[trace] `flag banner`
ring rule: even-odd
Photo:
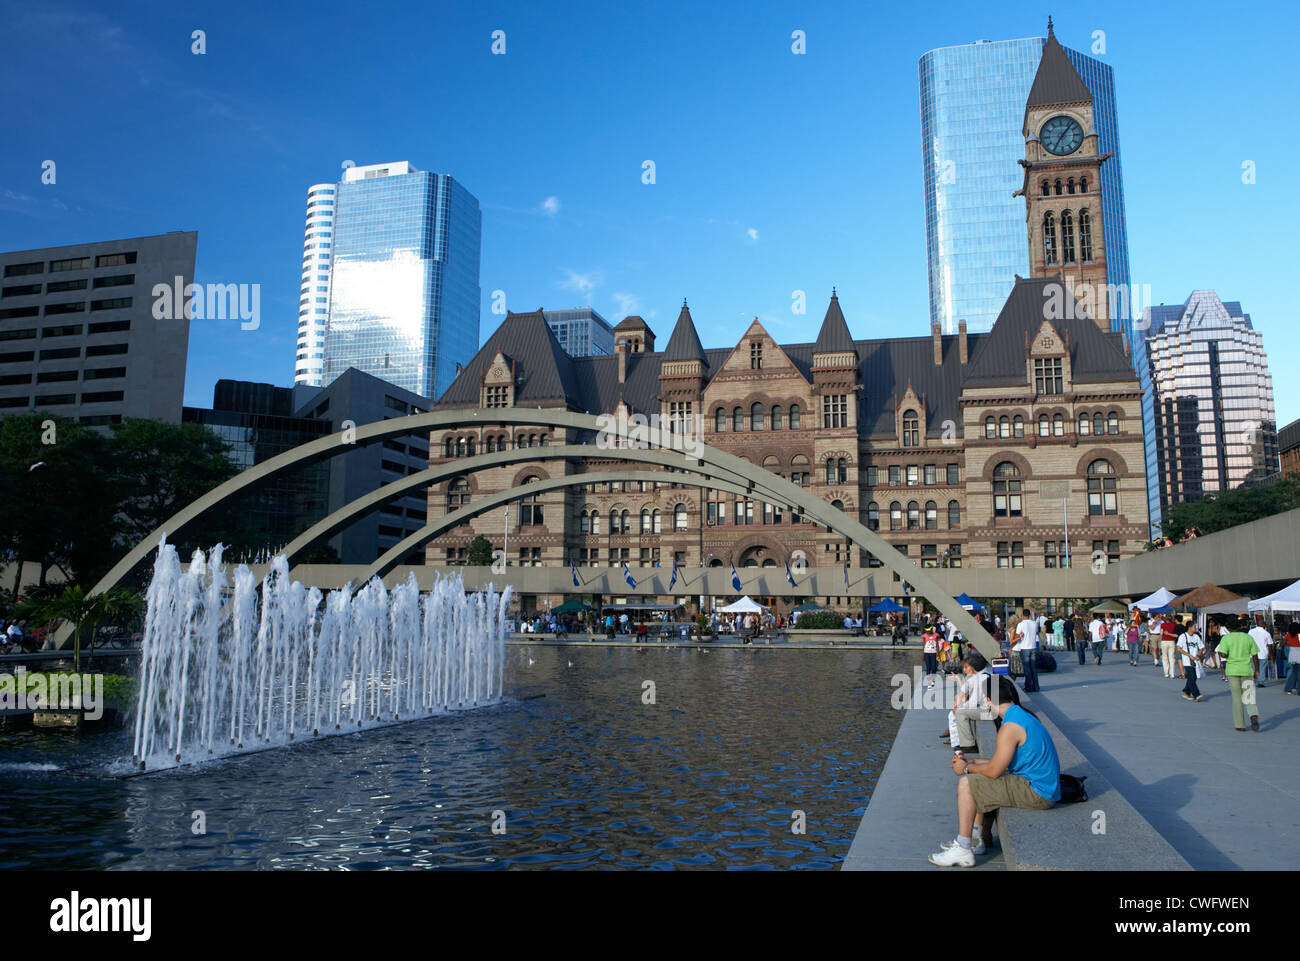
[[[793,576],[788,561],[785,566],[786,579],[792,587],[797,586],[796,582]]]
[[[733,562],[731,567],[732,585],[735,591],[740,592],[742,588],[741,582]]]
[[[575,564],[571,561],[572,584],[575,588],[580,587],[580,581],[577,573]]]
[[[626,582],[630,587],[635,589],[637,585],[630,572],[625,561],[623,567],[623,574]]]
[[[674,589],[678,576],[678,564],[674,561],[671,578],[669,586],[670,591]]]

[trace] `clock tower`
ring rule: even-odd
[[[1017,194],[1025,197],[1031,278],[1061,278],[1085,313],[1104,331],[1110,331],[1105,238],[1101,197],[1101,165],[1112,155],[1099,153],[1093,117],[1093,96],[1055,37],[1049,17],[1047,38],[1025,109],[1023,131],[1025,139],[1024,182]]]

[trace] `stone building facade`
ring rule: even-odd
[[[989,333],[943,335],[936,324],[928,337],[854,339],[834,290],[813,343],[779,344],[756,318],[731,347],[704,349],[685,301],[666,347],[656,352],[654,334],[639,316],[616,325],[614,356],[571,358],[559,346],[540,312],[509,315],[437,403],[438,408],[515,406],[652,416],[700,432],[704,442],[795,482],[859,519],[923,567],[1048,567],[1100,565],[1144,550],[1148,527],[1140,387],[1124,339],[1075,296],[1081,285],[1105,280],[1104,229],[1099,212],[1090,222],[1088,263],[1037,256],[1031,278],[1019,278]],[[615,459],[598,455],[554,462],[540,449],[536,461],[469,475],[429,490],[428,517],[435,518],[487,492],[518,489],[508,518],[496,511],[444,535],[427,548],[427,564],[455,564],[479,533],[501,548],[508,532],[510,564],[568,566],[756,566],[869,567],[880,563],[833,533],[763,502],[676,482],[631,485],[600,479]],[[1085,87],[1050,36],[1026,114],[1026,196],[1030,247],[1051,252],[1041,228],[1061,215],[1043,209],[1042,176],[1089,177],[1095,191],[1098,164]],[[564,431],[485,426],[433,434],[429,451],[434,462],[500,449],[594,441]],[[591,477],[586,484],[529,498],[528,483],[564,472]],[[1038,126],[1063,129],[1049,157],[1039,149]],[[1071,127],[1058,116],[1079,122],[1080,142],[1068,151]]]

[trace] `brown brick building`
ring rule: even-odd
[[[704,442],[794,481],[855,516],[923,567],[1055,567],[1115,559],[1142,551],[1148,530],[1140,391],[1122,335],[1105,331],[1087,308],[1089,284],[1105,284],[1104,229],[1098,212],[1088,225],[1088,257],[1081,263],[1073,218],[1068,248],[1055,203],[1057,174],[1084,198],[1098,186],[1090,96],[1053,38],[1049,38],[1026,112],[1028,233],[1035,277],[1018,279],[990,333],[942,335],[936,325],[928,337],[854,340],[835,291],[813,343],[778,344],[756,319],[731,347],[704,349],[685,302],[665,348],[656,352],[654,332],[637,316],[617,324],[614,356],[571,358],[561,349],[539,312],[509,315],[438,402],[438,408],[527,406],[601,414],[623,411],[699,426]],[[429,491],[429,516],[436,517],[484,492],[518,488],[522,496],[510,512],[509,555],[511,564],[782,566],[803,556],[811,567],[875,565],[870,555],[847,547],[842,538],[766,503],[672,482],[628,488],[599,478],[612,459],[591,457],[563,462],[540,460],[456,479]],[[511,447],[593,442],[535,428],[482,427],[433,435],[430,454],[434,461]],[[479,532],[502,547],[504,516],[496,511],[429,544],[428,564],[456,563]],[[524,498],[527,482],[559,472],[589,475],[588,484]],[[1038,145],[1050,128],[1057,136],[1047,154]]]

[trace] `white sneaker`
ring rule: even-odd
[[[952,866],[975,867],[975,857],[971,849],[963,849],[953,841],[953,846],[930,855],[928,861],[938,866]]]
[[[979,839],[972,838],[971,849],[974,854],[979,855],[986,853],[986,846],[982,836]],[[955,839],[951,841],[941,843],[941,850],[947,850],[959,846]]]

